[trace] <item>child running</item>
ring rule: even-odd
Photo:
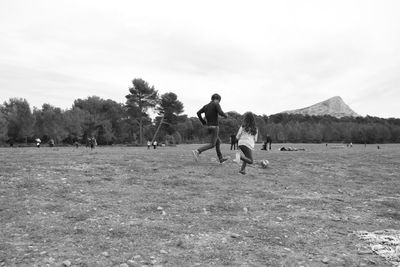
[[[202,107],[197,113],[197,115],[202,124],[206,126],[210,140],[208,144],[197,149],[192,151],[195,161],[198,161],[199,157],[201,153],[214,147],[216,147],[216,152],[220,163],[225,162],[228,158],[223,157],[220,148],[220,144],[221,142],[219,136],[219,122],[218,117],[219,115],[227,119],[227,116],[222,110],[220,106],[221,96],[218,94],[213,94],[211,98],[211,102]],[[205,113],[205,118],[202,117],[202,113]]]
[[[255,143],[257,139],[258,135],[258,130],[256,126],[254,115],[250,112],[245,112],[242,125],[239,129],[236,137],[239,141],[238,142],[239,148],[242,153],[240,156],[240,152],[236,152],[236,157],[234,161],[239,164],[241,159],[243,162],[241,168],[239,172],[244,175],[246,174],[245,169],[247,164],[253,164],[253,159],[252,150],[254,150]]]

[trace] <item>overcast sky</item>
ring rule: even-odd
[[[12,97],[26,98],[32,106],[41,107],[44,102],[65,109],[71,107],[74,100],[94,95],[124,103],[128,88],[134,78],[142,78],[155,87],[160,93],[174,92],[184,104],[185,113],[193,117],[198,109],[209,101],[212,94],[218,92],[222,97],[221,105],[224,111],[252,112],[268,115],[288,110],[306,107],[334,96],[340,96],[357,114],[384,117],[400,117],[400,0],[354,1],[350,0],[232,1],[175,1],[169,0],[151,1],[101,1],[14,0],[0,2],[0,99],[2,103]]]

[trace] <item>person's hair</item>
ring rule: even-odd
[[[221,101],[219,100],[221,100],[221,96],[218,94],[213,94],[211,98],[212,101],[217,100]]]
[[[252,135],[256,135],[257,134],[257,130],[255,120],[253,113],[249,112],[246,112],[244,115],[242,126],[245,132],[246,132]]]

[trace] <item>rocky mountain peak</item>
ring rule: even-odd
[[[295,114],[310,115],[319,116],[328,115],[339,118],[348,116],[353,117],[358,117],[359,115],[350,108],[343,100],[340,96],[335,96],[324,101],[318,103],[311,106],[299,109],[282,112],[283,113]]]

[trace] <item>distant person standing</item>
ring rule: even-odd
[[[92,151],[97,145],[97,141],[95,137],[91,137],[90,139],[89,137],[89,144]]]
[[[55,143],[54,139],[50,139],[49,144],[50,147],[54,147]]]
[[[230,150],[236,150],[238,147],[238,141],[235,134],[234,134],[230,136],[230,141],[231,145]]]
[[[264,141],[262,146],[261,150],[267,150],[268,152],[267,141]]]
[[[272,149],[272,140],[270,136],[268,134],[266,138],[267,139],[263,142],[262,149],[260,150],[265,150],[267,151]]]
[[[268,146],[268,150],[271,150],[272,148],[272,139],[270,135],[267,135],[266,140]]]
[[[197,149],[192,151],[195,161],[198,161],[200,154],[207,150],[211,149],[215,147],[218,158],[220,163],[226,162],[227,158],[223,157],[220,148],[220,144],[221,142],[219,136],[219,115],[227,119],[227,116],[222,110],[220,106],[221,96],[218,94],[213,94],[211,98],[211,102],[203,106],[197,113],[197,115],[202,124],[206,127],[209,138],[209,143]],[[204,119],[202,115],[204,113],[205,117]]]
[[[94,143],[92,138],[88,138],[88,142],[89,146],[91,149],[92,151],[94,147]]]
[[[244,115],[242,126],[240,127],[236,137],[239,141],[239,148],[242,153],[242,156],[238,151],[236,154],[235,162],[240,163],[240,159],[243,162],[241,167],[239,173],[246,174],[245,169],[247,164],[253,164],[254,160],[253,159],[252,151],[254,150],[255,143],[258,137],[258,130],[256,126],[254,115],[250,112],[246,112]]]
[[[153,142],[153,148],[156,149],[158,144],[156,140]]]
[[[41,139],[40,138],[36,138],[38,139],[35,139],[37,148],[40,148],[41,143]]]
[[[151,141],[149,140],[148,139],[147,144],[148,149],[150,149],[151,145]]]

